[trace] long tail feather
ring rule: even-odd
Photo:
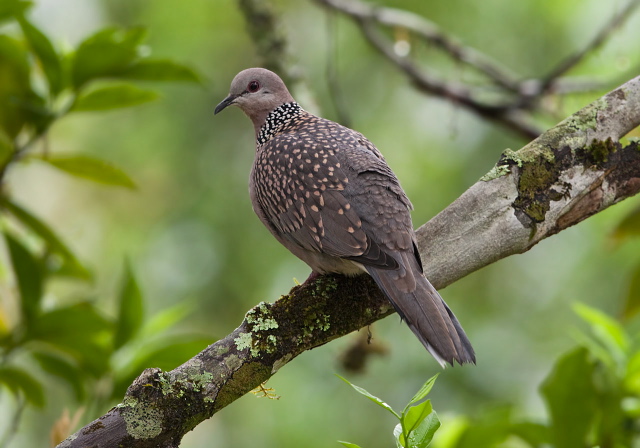
[[[403,276],[396,270],[384,270],[366,266],[368,272],[388,298],[402,318],[426,348],[444,368],[446,363],[453,365],[455,361],[460,364],[467,363],[475,363],[475,354],[470,342],[460,324],[455,316],[429,281],[417,270],[417,266],[405,274],[415,278],[415,282],[406,282],[398,286]],[[403,287],[408,283],[416,287],[410,288]]]

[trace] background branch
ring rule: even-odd
[[[598,87],[603,87],[602,83],[566,81],[561,77],[579,63],[595,49],[602,45],[617,27],[621,26],[640,4],[640,0],[632,0],[602,28],[584,48],[564,60],[543,79],[521,80],[508,69],[480,51],[464,45],[423,17],[400,9],[375,6],[359,0],[314,0],[320,5],[348,16],[359,26],[366,39],[384,56],[406,75],[419,91],[444,98],[465,107],[479,115],[503,126],[528,140],[536,138],[543,131],[535,123],[533,116],[535,112],[546,112],[540,102],[548,94],[588,91]],[[482,93],[488,88],[449,82],[420,66],[411,57],[397,53],[392,40],[381,31],[381,27],[390,27],[406,29],[421,39],[441,49],[454,60],[461,62],[484,74],[497,90],[499,100],[487,101]]]
[[[517,152],[505,151],[493,170],[433,219],[418,230],[419,244],[429,276],[435,286],[441,288],[481,267],[512,254],[525,252],[538,242],[640,191],[640,150],[636,142],[623,147],[617,141],[640,123],[640,80],[638,76],[566,119]],[[147,369],[129,388],[123,402],[61,443],[59,447],[177,447],[184,434],[221,409],[271,377],[281,367],[301,353],[358,329],[392,313],[391,308],[369,277],[323,276],[312,283],[294,287],[289,294],[272,304],[261,303],[247,313],[244,321],[235,331],[174,370]]]

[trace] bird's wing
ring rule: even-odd
[[[304,143],[288,140],[290,147],[284,152],[265,151],[256,155],[267,159],[257,161],[253,182],[259,204],[269,222],[282,237],[305,249],[352,260],[366,265],[395,270],[399,263],[392,254],[394,249],[411,247],[413,235],[388,236],[387,232],[403,226],[407,217],[411,226],[408,210],[410,205],[393,174],[381,157],[364,147],[359,150],[367,153],[352,163],[346,149],[311,148],[308,141]],[[405,217],[389,216],[401,212]],[[382,215],[375,217],[369,216],[369,212]],[[393,204],[377,203],[382,200]],[[266,144],[282,144],[273,141]],[[377,224],[382,228],[373,229]],[[390,221],[385,224],[377,221]]]

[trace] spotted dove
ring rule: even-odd
[[[230,105],[238,106],[252,120],[257,140],[256,154],[250,177],[250,194],[254,211],[277,240],[319,274],[334,273],[353,275],[366,272],[370,275],[421,342],[443,367],[448,363],[475,363],[474,350],[457,319],[424,275],[410,215],[412,205],[379,150],[361,134],[334,122],[310,114],[297,104],[280,78],[273,72],[260,68],[252,68],[240,72],[232,81],[229,95],[215,109],[216,114]]]

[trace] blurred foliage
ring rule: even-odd
[[[618,322],[600,311],[582,304],[576,304],[574,309],[588,326],[588,332],[575,331],[580,345],[560,357],[540,387],[540,393],[546,405],[549,416],[547,423],[513,418],[514,410],[507,406],[485,414],[478,418],[470,418],[462,413],[457,416],[458,424],[452,424],[434,446],[438,448],[496,448],[505,446],[506,440],[519,441],[519,446],[535,448],[550,446],[557,448],[593,447],[634,447],[640,442],[640,337],[632,338]],[[422,448],[430,446],[434,435],[440,426],[440,422],[429,400],[422,401],[431,390],[437,375],[425,383],[400,414],[376,396],[342,378],[358,392],[394,415],[399,422],[393,431],[397,448]],[[339,442],[350,448],[360,448],[355,443]]]
[[[213,118],[213,108],[228,92],[229,82],[240,69],[261,64],[235,0],[177,2],[126,0],[0,0],[0,154],[4,248],[0,256],[0,363],[0,435],[18,429],[10,446],[45,446],[51,431],[59,438],[101,414],[120,399],[130,381],[146,367],[173,368],[219,336],[231,332],[254,303],[275,299],[308,274],[308,268],[279,246],[252,213],[246,185],[255,143],[250,123],[236,111]],[[479,365],[445,370],[429,395],[442,423],[431,445],[438,448],[560,446],[579,440],[603,446],[623,446],[635,437],[637,388],[635,371],[640,301],[640,242],[637,217],[638,199],[631,199],[543,242],[525,254],[503,260],[448,287],[442,293],[473,341]],[[366,44],[355,25],[306,1],[274,0],[291,56],[314,98],[293,92],[303,106],[333,120],[338,116],[334,104],[341,104],[353,127],[368,136],[385,155],[415,205],[414,222],[418,226],[445,207],[493,166],[503,150],[526,143],[453,104],[417,94],[399,73]],[[344,338],[300,356],[268,382],[281,400],[242,399],[186,435],[184,448],[242,446],[327,447],[341,435],[368,448],[391,446],[396,417],[345,395],[344,386],[332,374],[353,342]],[[462,42],[501,62],[521,79],[537,79],[592,38],[621,3],[594,0],[449,2],[374,1],[419,13]],[[392,317],[373,326],[374,342],[386,346],[384,356],[369,357],[356,383],[384,395],[397,410],[438,368],[408,330]],[[636,14],[568,74],[571,81],[595,80],[602,90],[548,99],[559,121],[635,74],[640,63],[640,14]],[[415,58],[452,81],[479,83],[483,81],[422,42],[409,41]],[[570,307],[577,300],[589,307],[579,310],[585,320],[606,314],[625,324],[588,323],[573,333],[582,348],[577,349],[569,335],[578,320]],[[562,424],[571,430],[563,437],[557,433]],[[582,407],[572,414],[571,399]],[[187,61],[195,70],[172,61]]]
[[[12,304],[4,296],[0,316],[0,392],[11,392],[19,406],[0,443],[8,445],[18,427],[24,404],[40,408],[48,405],[48,377],[57,377],[71,388],[77,402],[94,406],[93,412],[99,412],[114,399],[122,397],[127,386],[146,367],[156,365],[170,368],[204,348],[211,340],[194,332],[177,337],[166,332],[190,311],[183,305],[177,305],[145,323],[143,296],[131,267],[126,263],[118,300],[116,317],[105,314],[94,299],[59,299],[45,304],[48,283],[56,278],[66,277],[75,282],[91,283],[94,275],[48,224],[13,200],[11,192],[4,183],[7,175],[18,165],[37,159],[71,175],[108,185],[135,188],[134,183],[125,172],[106,161],[82,154],[59,154],[51,152],[47,136],[50,127],[70,113],[125,108],[156,99],[159,95],[153,90],[141,88],[124,80],[199,82],[195,72],[175,62],[145,58],[141,46],[146,34],[143,28],[126,29],[110,28],[98,32],[85,40],[74,50],[59,52],[43,32],[28,19],[29,1],[4,1],[0,10],[0,20],[7,23],[7,33],[0,34],[0,139],[2,143],[1,179],[3,186],[0,204],[2,211],[1,221],[8,260],[15,286],[11,290],[11,299],[18,312],[13,315],[9,311]],[[101,394],[94,391],[99,382],[107,392]],[[11,23],[20,27],[12,33]]]

